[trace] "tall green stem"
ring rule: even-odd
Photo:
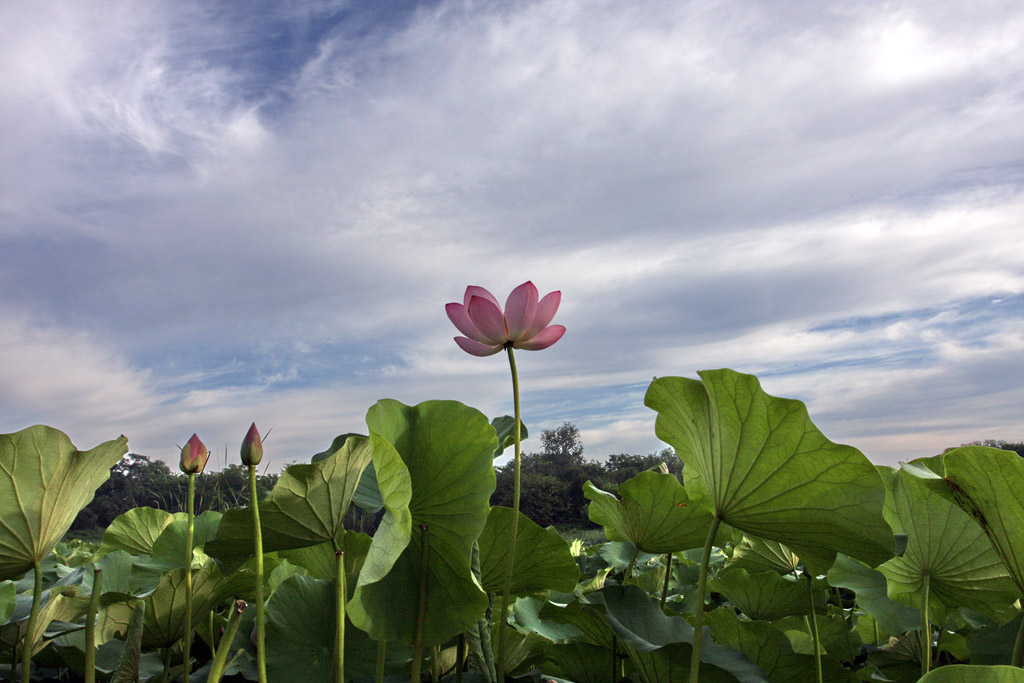
[[[336,628],[334,679],[335,683],[344,683],[344,653],[345,631],[345,605],[347,597],[346,577],[344,559],[344,551],[339,549],[336,553]]]
[[[377,655],[375,677],[375,683],[383,683],[384,679],[386,659],[386,649],[387,641],[383,640],[377,642]]]
[[[423,633],[425,626],[428,592],[429,548],[428,525],[424,523],[420,525],[421,535],[421,558],[419,596],[417,618],[414,636],[412,667],[410,679],[412,683],[419,683],[422,661]]]
[[[90,598],[89,611],[86,616],[85,633],[85,653],[84,675],[85,683],[95,683],[95,654],[96,644],[95,631],[96,617],[102,591],[102,569],[94,568],[94,573],[92,591]]]
[[[193,634],[192,621],[193,605],[192,564],[193,554],[194,520],[195,473],[188,473],[186,554],[185,560],[186,610],[186,632],[183,645],[184,668],[182,681],[189,683],[191,671],[190,651]]]
[[[673,557],[673,553],[666,553],[666,572],[660,602],[661,608],[664,608],[666,602],[668,589],[672,571]]]
[[[266,668],[265,637],[265,613],[263,547],[256,477],[256,465],[248,465],[250,500],[252,510],[255,545],[256,573],[256,591],[257,669],[258,683],[267,683]]]
[[[498,654],[496,670],[498,683],[505,683],[505,646],[507,621],[514,561],[514,554],[517,536],[520,505],[521,469],[521,412],[518,375],[512,346],[510,342],[506,347],[512,378],[514,405],[514,479],[512,524],[509,537],[509,542],[500,616]]]
[[[31,674],[30,669],[32,653],[34,646],[33,637],[40,607],[42,588],[42,573],[38,559],[33,563],[34,571],[33,599],[26,633],[22,643],[22,683],[29,683]]]
[[[246,606],[245,601],[238,600],[233,603],[229,617],[223,636],[220,641],[220,646],[215,649],[210,671],[206,683],[218,683],[222,679],[227,662],[227,658],[230,653],[233,641],[237,632],[241,618]]]
[[[709,562],[714,540],[721,522],[721,517],[716,513],[711,526],[703,550],[698,579],[695,613],[694,636],[691,658],[690,674],[689,679],[690,683],[699,683],[699,670],[703,636],[704,602]]]
[[[928,610],[930,583],[930,577],[926,572],[923,577],[921,610],[922,618],[921,645],[921,675],[924,676],[929,672],[932,655],[932,647],[931,628]]]
[[[821,649],[813,596],[813,578],[805,564],[804,566],[804,575],[807,581],[807,588],[809,615],[810,616],[811,636],[813,640],[817,683],[823,683],[823,678],[821,664]]]
[[[1011,661],[1011,665],[1017,667],[1024,667],[1024,616],[1022,616],[1021,625],[1018,632],[1013,651]]]

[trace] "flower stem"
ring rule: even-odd
[[[421,564],[418,609],[414,637],[412,667],[410,679],[412,683],[419,683],[422,662],[423,634],[425,626],[428,592],[429,548],[428,542],[429,538],[428,534],[429,526],[423,522],[420,526],[421,534]]]
[[[32,653],[34,645],[33,636],[39,612],[42,592],[42,574],[39,560],[34,560],[34,569],[33,599],[26,633],[22,643],[22,683],[29,683],[31,675],[30,669]]]
[[[664,610],[672,570],[673,558],[673,553],[666,553],[666,571],[660,603],[660,607]]]
[[[922,618],[921,645],[921,675],[924,676],[929,672],[930,668],[932,649],[931,627],[928,610],[930,582],[930,577],[926,572],[923,577],[921,610]]]
[[[807,590],[811,632],[814,646],[815,666],[817,683],[823,683],[821,660],[821,649],[813,597],[813,578],[804,564],[804,575],[807,581]]]
[[[102,588],[102,569],[94,568],[94,573],[92,591],[90,598],[89,611],[86,616],[85,635],[85,656],[84,675],[85,683],[95,683],[95,651],[96,647],[95,628],[96,619]]]
[[[250,502],[252,508],[256,566],[256,586],[257,674],[259,683],[266,683],[265,617],[263,547],[256,478],[256,465],[248,465]]]
[[[1024,667],[1024,617],[1022,617],[1021,624],[1016,639],[1011,660],[1011,665],[1019,668]]]
[[[386,651],[387,641],[383,640],[377,642],[377,655],[375,677],[375,683],[383,683],[384,679],[386,659]]]
[[[190,651],[193,634],[192,621],[193,605],[192,565],[193,553],[194,523],[195,473],[188,473],[186,554],[185,561],[186,609],[186,632],[183,645],[184,668],[182,679],[185,683],[189,682],[191,671]]]
[[[506,348],[512,377],[515,427],[514,432],[514,479],[512,524],[510,532],[505,577],[500,614],[498,654],[496,670],[498,683],[505,683],[505,647],[507,620],[514,562],[514,554],[517,537],[521,482],[521,413],[518,376],[512,345],[507,343]]]
[[[223,676],[229,654],[245,608],[245,602],[240,600],[234,602],[231,608],[228,622],[220,642],[220,646],[215,650],[207,683],[219,683]]]
[[[716,513],[711,526],[703,550],[698,579],[695,613],[694,633],[689,680],[692,683],[699,683],[699,670],[703,636],[704,604],[708,570],[713,542],[721,522],[721,517]]]
[[[335,675],[334,679],[335,683],[344,683],[344,653],[345,631],[345,605],[347,597],[346,577],[344,559],[344,551],[339,549],[336,553],[336,612]]]

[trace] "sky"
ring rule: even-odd
[[[724,367],[757,375],[768,394],[804,400],[815,423],[831,440],[856,446],[875,463],[892,464],[978,439],[1024,440],[1024,4],[1017,0],[829,2],[547,0],[395,2],[370,1],[40,0],[0,5],[0,433],[42,423],[62,429],[83,449],[125,433],[131,451],[177,462],[179,447],[196,431],[215,454],[213,463],[233,462],[251,421],[266,435],[265,458],[272,469],[307,460],[345,432],[366,432],[365,413],[379,398],[460,400],[492,417],[513,412],[506,358],[474,358],[459,350],[443,307],[477,284],[503,298],[522,281],[563,295],[555,321],[568,329],[562,340],[544,351],[518,353],[524,421],[534,436],[569,421],[580,427],[588,458],[661,449],[643,396],[650,379]]]

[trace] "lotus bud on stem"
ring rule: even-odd
[[[220,647],[216,648],[209,675],[206,683],[218,683],[223,676],[229,654],[243,614],[247,606],[245,600],[236,600],[232,607],[229,619],[220,642]]]
[[[256,566],[256,639],[258,683],[266,683],[265,622],[263,549],[256,475],[256,466],[261,462],[263,455],[262,440],[254,422],[244,437],[240,451],[241,460],[248,470],[250,501],[254,534],[254,547]]]
[[[193,557],[195,478],[205,468],[209,455],[207,448],[194,432],[182,450],[179,465],[182,472],[188,476],[186,549],[185,564],[186,606],[186,632],[183,644],[184,667],[182,681],[188,683],[191,671],[191,642],[193,635],[192,621],[193,609],[192,562]]]

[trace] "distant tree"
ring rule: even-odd
[[[986,439],[981,441],[975,441],[965,444],[961,444],[961,446],[982,446],[1017,452],[1016,453],[1024,458],[1024,442],[1012,442],[1001,440]]]
[[[670,473],[681,479],[683,464],[672,448],[666,448],[659,452],[649,454],[645,456],[628,454],[617,454],[609,456],[604,465],[608,478],[616,486],[644,471],[653,469],[664,463]]]
[[[564,422],[562,426],[555,429],[544,430],[540,435],[541,449],[539,453],[534,454],[537,464],[557,475],[564,472],[571,467],[581,465],[583,461],[584,446],[579,430],[572,422]]]

